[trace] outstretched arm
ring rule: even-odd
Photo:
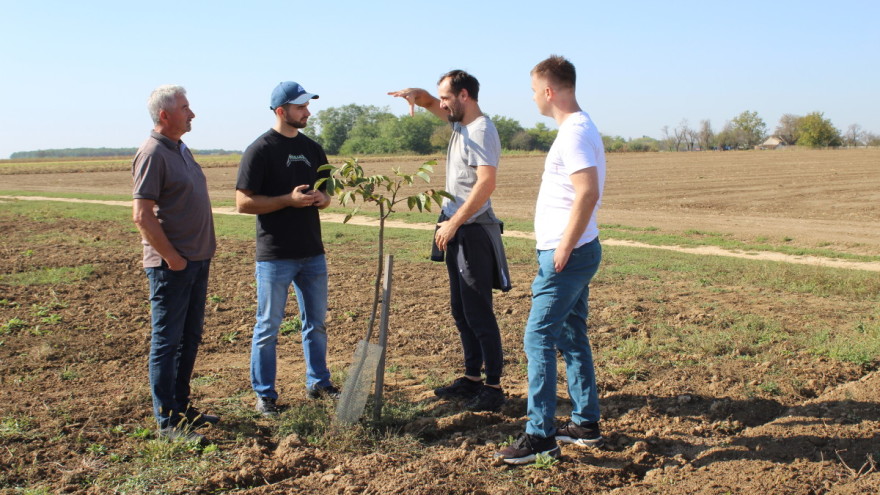
[[[444,121],[448,121],[449,114],[440,107],[440,100],[423,89],[417,88],[408,88],[401,90],[387,93],[392,96],[404,98],[409,104],[411,117],[414,113],[414,105],[417,105],[429,111]]]

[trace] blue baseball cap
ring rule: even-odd
[[[302,104],[311,99],[318,99],[319,95],[306,92],[304,88],[298,83],[292,81],[280,82],[272,92],[270,102],[270,109],[274,111],[278,107],[288,103],[297,104]]]

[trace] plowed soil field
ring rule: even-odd
[[[526,383],[522,336],[535,266],[529,259],[511,259],[512,291],[496,294],[495,303],[505,347],[507,404],[498,412],[466,412],[460,404],[438,401],[431,390],[460,374],[461,348],[448,310],[446,268],[423,259],[396,261],[385,393],[390,405],[382,420],[340,430],[307,415],[333,415],[333,403],[308,401],[304,393],[301,349],[295,332],[280,339],[278,385],[288,411],[277,421],[256,415],[247,371],[255,304],[252,241],[222,236],[212,268],[206,326],[193,383],[194,400],[202,409],[220,414],[224,421],[202,431],[215,447],[167,452],[146,434],[153,427],[146,364],[150,332],[147,282],[140,265],[139,237],[120,207],[119,220],[68,218],[52,202],[34,202],[28,215],[0,204],[0,484],[0,493],[350,493],[397,494],[654,493],[878,493],[880,450],[880,356],[858,362],[823,353],[798,336],[824,328],[827,334],[858,325],[875,332],[880,318],[880,295],[842,296],[842,292],[777,289],[733,276],[697,281],[682,269],[659,266],[650,273],[626,271],[638,249],[608,247],[600,274],[591,286],[590,335],[597,364],[606,448],[563,447],[563,459],[553,465],[516,468],[494,465],[490,455],[524,427]],[[788,238],[800,245],[868,255],[880,255],[880,150],[611,155],[601,223],[654,228],[673,234],[693,230],[725,233],[744,240]],[[342,378],[366,327],[374,266],[365,236],[349,236],[343,228],[325,236],[330,276],[328,360],[336,378]],[[0,175],[0,192],[127,194],[130,173],[121,171]],[[540,178],[542,157],[505,157],[493,201],[502,218],[530,218]],[[215,201],[232,199],[235,167],[205,168]],[[794,271],[783,263],[754,262],[770,276],[793,273],[806,279],[848,279],[848,271]],[[18,274],[72,272],[67,282],[12,282]],[[747,342],[723,340],[723,331],[745,324],[757,337]],[[563,380],[559,384],[559,421],[565,420],[568,402]],[[705,263],[699,256],[681,254],[676,260],[681,265]],[[680,335],[690,346],[674,346],[670,335]],[[386,172],[392,161],[368,164]],[[404,249],[409,241],[399,241],[388,249]]]

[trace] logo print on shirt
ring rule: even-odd
[[[305,155],[294,155],[292,154],[288,156],[286,166],[289,167],[292,163],[297,162],[303,162],[309,167],[311,167],[311,164]]]

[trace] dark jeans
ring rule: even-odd
[[[495,268],[494,253],[490,238],[482,226],[475,224],[468,224],[460,227],[454,237],[447,245],[446,260],[450,283],[450,298],[452,315],[459,331],[464,353],[465,374],[472,376],[480,376],[484,364],[487,384],[493,385],[499,384],[503,366],[503,354],[499,328],[494,314],[492,298],[493,277]]]
[[[145,269],[150,287],[152,334],[149,358],[149,376],[153,401],[154,415],[160,428],[171,426],[176,415],[183,412],[189,404],[190,394],[190,383],[199,344],[202,337],[210,260],[198,261],[189,261],[186,268],[178,272],[173,271],[164,266]]]

